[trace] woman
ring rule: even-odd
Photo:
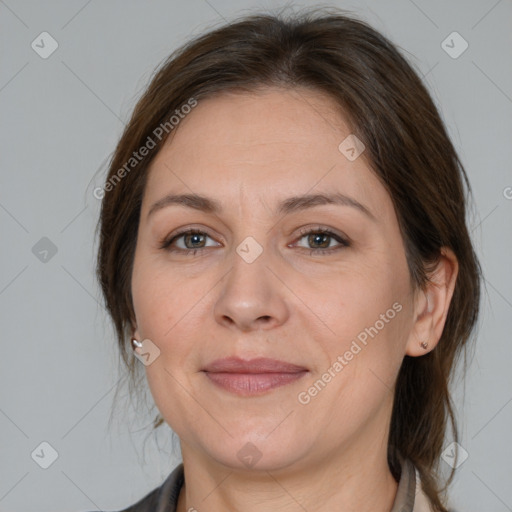
[[[387,39],[363,22],[331,8],[290,16],[253,15],[213,30],[176,51],[162,66],[138,103],[113,156],[103,194],[97,272],[125,362],[132,375],[142,367],[160,415],[155,427],[165,421],[179,437],[183,461],[161,485],[126,511],[265,511],[272,510],[447,511],[445,488],[438,479],[438,466],[448,420],[457,431],[448,385],[455,363],[469,338],[478,315],[481,271],[465,224],[466,196],[471,186],[431,98],[415,72]]]

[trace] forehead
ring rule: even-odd
[[[242,189],[248,199],[252,195],[273,196],[277,199],[292,195],[323,191],[337,191],[354,196],[360,201],[373,204],[373,213],[383,215],[391,203],[386,191],[369,166],[364,153],[354,161],[350,161],[339,149],[340,144],[351,135],[351,129],[334,100],[322,93],[304,89],[297,90],[267,89],[253,93],[226,93],[203,100],[182,120],[156,156],[150,167],[143,208],[150,208],[147,203],[168,192],[193,193],[237,200]]]

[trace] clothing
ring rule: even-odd
[[[184,481],[184,473],[183,462],[174,469],[161,486],[156,488],[132,506],[121,511],[122,512],[176,512],[176,508],[179,494]],[[433,512],[433,508],[429,505],[429,501],[422,489],[419,473],[410,460],[406,458],[402,465],[402,470],[394,503],[391,512]]]

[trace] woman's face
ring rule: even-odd
[[[132,280],[137,340],[150,340],[155,360],[145,367],[151,391],[160,413],[181,439],[183,452],[234,468],[255,467],[265,469],[308,466],[342,454],[358,457],[386,446],[395,380],[410,339],[414,336],[414,299],[401,235],[390,197],[361,156],[350,150],[350,132],[329,98],[313,91],[269,89],[259,94],[227,94],[200,101],[153,160],[143,198]],[[213,361],[230,357],[243,359],[268,358],[295,365],[291,368],[275,366],[246,369],[211,367]],[[204,201],[175,202],[167,195],[200,195],[219,208],[213,212]],[[343,202],[299,198],[312,195],[334,197],[336,193]],[[165,248],[163,243],[188,228],[202,233],[178,236]]]

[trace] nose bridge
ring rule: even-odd
[[[222,281],[222,288],[215,305],[215,315],[218,322],[223,323],[227,322],[237,324],[239,328],[246,330],[263,322],[267,325],[273,325],[283,322],[286,316],[286,308],[283,293],[283,288],[279,281],[273,278],[273,273],[266,267],[272,267],[273,256],[266,240],[263,228],[254,235],[246,235],[249,231],[243,230],[242,236],[246,236],[233,248],[230,260],[231,268]]]
[[[235,235],[238,239],[232,259],[233,268],[230,274],[234,273],[237,278],[250,279],[259,272],[260,277],[269,270],[264,266],[271,260],[269,233],[266,225],[268,212],[263,194],[255,194],[256,187],[252,187],[247,181],[248,177],[244,176],[239,183],[238,190],[238,213],[236,223]],[[252,195],[247,193],[248,188],[252,188]]]
[[[272,259],[268,245],[263,239],[263,234],[257,235],[261,243],[252,235],[245,236],[237,245],[233,247],[233,253],[231,257],[231,271],[228,273],[226,285],[237,288],[237,293],[254,297],[269,293],[267,289],[269,284],[267,279],[268,267]]]

